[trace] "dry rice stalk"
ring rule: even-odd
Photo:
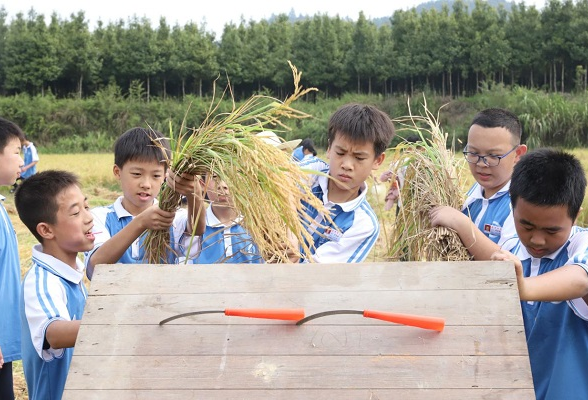
[[[453,151],[446,148],[447,134],[443,132],[436,117],[428,110],[425,98],[424,105],[425,116],[413,116],[409,109],[410,116],[394,119],[395,123],[402,127],[398,130],[407,130],[420,136],[422,141],[415,143],[401,143],[396,147],[392,162],[399,166],[406,166],[405,183],[400,193],[402,206],[394,224],[389,249],[389,256],[396,260],[419,261],[456,261],[472,259],[460,240],[456,232],[444,227],[431,227],[429,213],[434,206],[445,205],[459,209],[463,203],[464,189],[462,185],[461,173],[464,169],[462,160],[455,157]]]
[[[172,154],[169,164],[171,170],[178,174],[185,173],[200,175],[209,172],[227,183],[236,208],[243,216],[242,224],[248,231],[264,258],[277,262],[289,262],[285,246],[290,231],[302,246],[302,253],[309,254],[311,249],[304,243],[306,238],[312,243],[311,237],[306,228],[312,221],[302,207],[301,199],[329,215],[322,204],[312,193],[306,184],[307,175],[290,161],[290,155],[265,142],[254,135],[269,128],[288,128],[281,122],[282,118],[306,118],[311,116],[291,107],[292,102],[316,88],[303,89],[299,84],[301,75],[291,63],[294,80],[294,93],[284,101],[261,95],[255,95],[238,107],[233,104],[232,112],[215,114],[220,102],[212,102],[204,122],[197,128],[181,128],[179,135],[171,132]],[[148,263],[158,263],[164,260],[169,249],[169,231],[150,231],[145,241]],[[160,207],[165,210],[176,210],[180,202],[180,197],[166,186],[159,195]]]

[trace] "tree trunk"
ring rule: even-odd
[[[565,63],[566,62],[562,61],[561,68],[561,92],[563,95],[564,91],[564,84],[565,78],[564,74],[565,68]]]
[[[511,68],[511,86],[514,86],[514,69]]]
[[[442,97],[445,98],[445,73],[442,73]]]
[[[81,74],[79,79],[78,82],[78,98],[81,99],[82,97],[83,74]]]
[[[534,69],[531,69],[530,74],[530,87],[533,88],[534,86],[533,70]]]
[[[451,69],[448,73],[449,89],[449,94],[450,98],[453,98],[453,83],[452,76],[452,72]]]
[[[185,91],[185,78],[182,78],[182,95],[184,101],[186,96]]]
[[[480,91],[479,90],[479,73],[480,72],[476,71],[476,92]]]
[[[203,84],[203,82],[201,78],[199,80],[199,97],[202,98],[203,96],[202,90]]]
[[[358,72],[357,77],[357,94],[360,94],[360,76]]]
[[[411,97],[413,97],[414,93],[414,80],[412,75],[410,78],[410,89]]]
[[[149,104],[150,100],[150,78],[148,75],[147,80],[147,101]]]
[[[372,93],[371,77],[369,77],[368,80],[368,94],[371,95]]]
[[[163,97],[165,101],[167,98],[167,93],[166,84],[167,82],[165,76],[163,79]]]

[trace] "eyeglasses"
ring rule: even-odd
[[[501,160],[507,156],[520,146],[516,144],[512,149],[505,154],[500,156],[496,155],[487,155],[483,156],[476,153],[470,152],[467,151],[467,145],[464,149],[463,153],[465,158],[468,163],[474,164],[478,164],[481,159],[487,167],[494,167],[499,165]]]

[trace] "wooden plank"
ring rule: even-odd
[[[174,400],[178,399],[187,400],[197,399],[220,400],[232,399],[251,400],[274,398],[297,400],[334,400],[367,400],[390,399],[430,400],[453,400],[457,399],[480,400],[486,399],[499,400],[535,400],[533,389],[438,389],[434,390],[424,389],[359,389],[299,390],[293,389],[285,391],[267,390],[183,390],[179,388],[172,390],[66,390],[63,400],[114,400]]]
[[[268,355],[231,357],[219,356],[150,356],[140,357],[118,356],[115,364],[111,364],[112,356],[73,356],[67,383],[69,389],[99,388],[103,390],[116,389],[164,390],[191,389],[195,390],[232,389],[339,389],[417,388],[432,389],[482,388],[521,389],[532,389],[528,358],[523,356],[505,356],[501,357],[481,356],[437,356],[425,357],[403,356],[313,356],[278,356]],[[112,368],[102,368],[109,364]]]
[[[439,290],[378,291],[377,295],[372,292],[282,292],[260,293],[219,293],[120,295],[94,295],[88,299],[84,314],[83,324],[155,324],[164,319],[177,314],[201,310],[223,310],[227,308],[305,308],[307,314],[337,309],[349,309],[362,310],[367,309],[444,317],[447,325],[522,325],[522,318],[516,290]],[[261,320],[248,318],[224,317],[221,313],[181,319],[170,323],[192,324],[259,324]],[[338,323],[353,324],[389,324],[384,322],[355,315],[331,316],[311,322],[314,324],[334,324]]]
[[[128,325],[106,325],[98,328],[82,324],[75,352],[76,356],[179,356],[225,355],[229,357],[237,355],[331,355],[335,356],[380,355],[446,356],[450,355],[505,356],[511,355],[526,356],[527,352],[524,332],[521,326],[501,327],[489,327],[477,326],[461,327],[449,326],[442,333],[397,325],[383,326],[366,326],[308,325],[297,328],[280,325],[256,325],[234,326],[230,325],[171,325],[162,327],[151,325],[136,326]]]
[[[464,289],[491,290],[516,287],[516,279],[514,275],[512,263],[506,262],[485,262],[379,263],[346,264],[234,265],[179,265],[175,266],[137,265],[97,265],[90,290],[90,294],[139,294],[158,293],[162,294],[201,293],[215,293],[228,291],[256,293],[266,292],[269,287],[274,292],[297,292],[306,290],[335,291],[359,291],[392,290],[403,291],[408,289],[431,290],[440,288],[449,289]],[[165,274],[157,273],[160,268],[166,268]],[[316,267],[321,269],[320,274],[316,273]]]

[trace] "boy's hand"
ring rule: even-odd
[[[513,254],[505,250],[501,250],[496,252],[491,255],[491,260],[496,261],[511,261],[514,263],[517,282],[518,287],[519,291],[519,295],[522,300],[526,299],[525,284],[525,280],[523,272],[523,268],[520,259]]]
[[[394,174],[392,171],[388,170],[382,173],[379,178],[380,182],[385,182],[390,181]]]
[[[143,229],[160,230],[164,230],[170,228],[174,220],[175,215],[175,211],[168,212],[163,210],[157,205],[152,205],[135,217],[139,220],[139,221]]]
[[[431,221],[431,225],[435,227],[437,226],[441,226],[449,228],[458,231],[461,225],[465,223],[469,225],[469,218],[464,214],[458,210],[449,206],[435,206],[429,213]]]
[[[190,199],[195,196],[201,196],[202,190],[200,183],[200,181],[197,176],[186,173],[182,173],[180,176],[170,170],[168,170],[166,176],[166,181],[169,186],[177,193],[185,196]]]

